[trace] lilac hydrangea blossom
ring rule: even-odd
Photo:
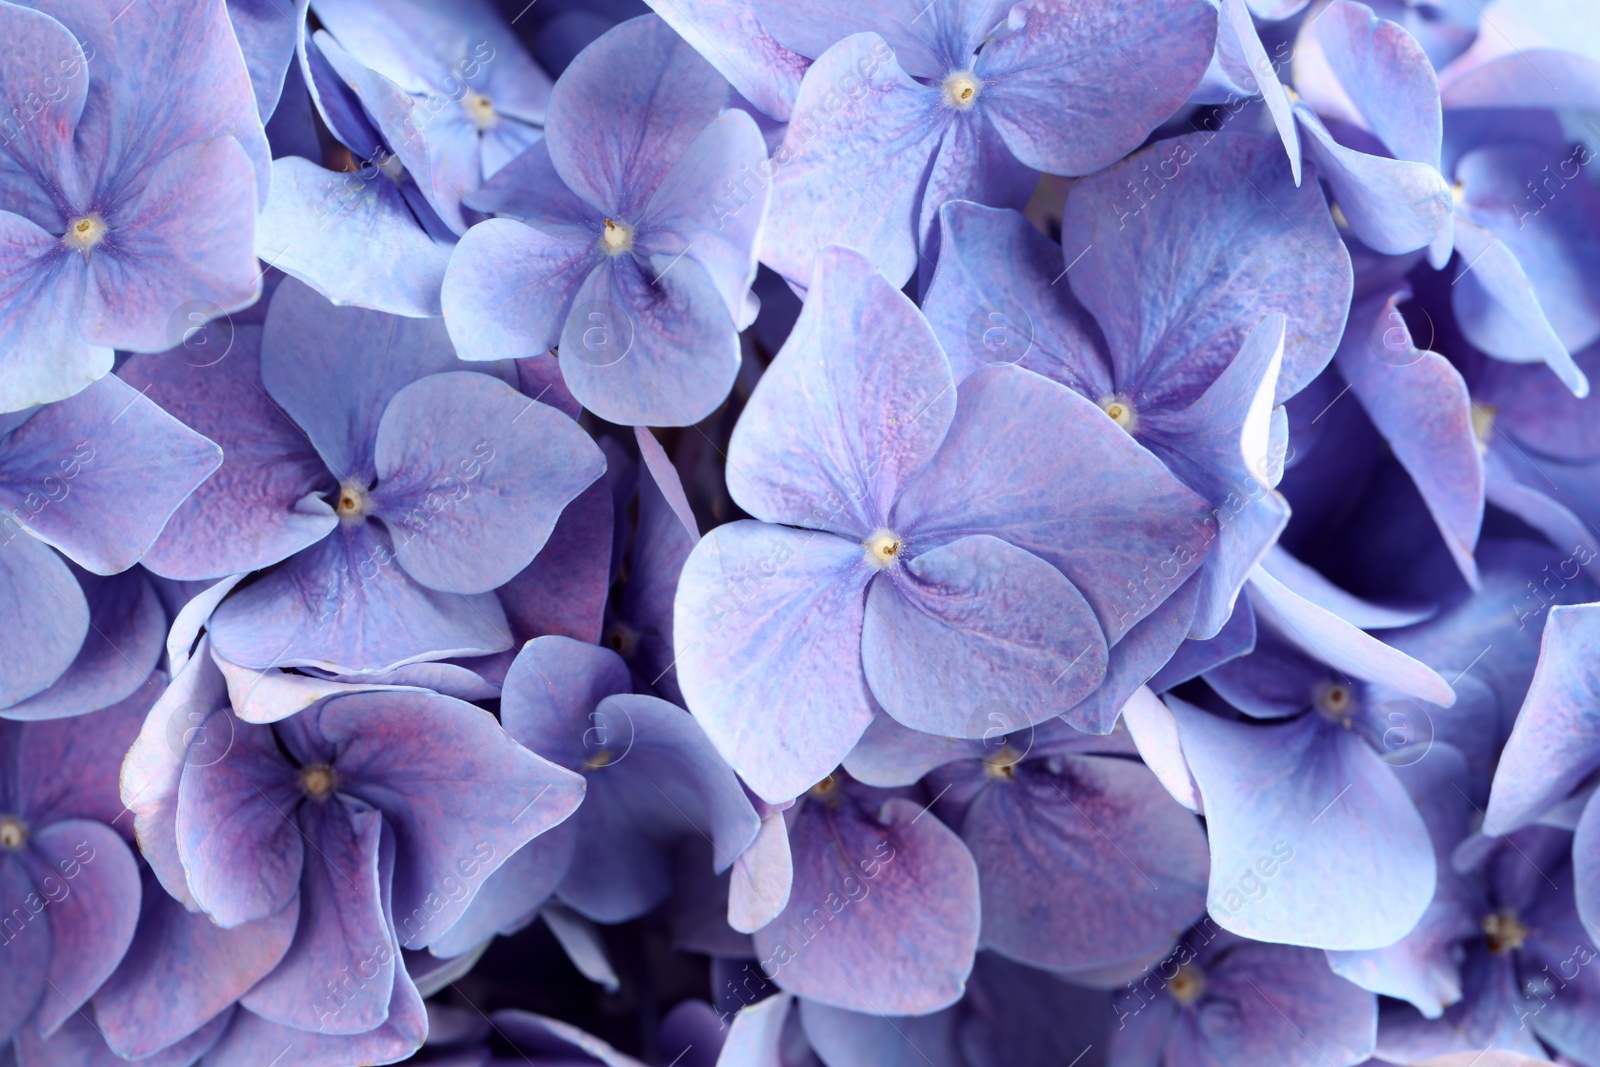
[[[203,319],[248,305],[261,293],[252,253],[257,202],[267,191],[267,145],[249,79],[222,0],[144,5],[113,18],[105,4],[69,0],[29,8],[7,3],[0,12],[5,28],[6,141],[0,159],[5,194],[3,284],[0,288],[6,355],[0,363],[0,410],[13,411],[71,396],[112,369],[112,348],[157,352],[173,345],[195,311]]]

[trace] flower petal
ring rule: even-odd
[[[4,598],[14,629],[8,640],[0,643],[0,706],[12,706],[46,690],[66,672],[82,649],[89,629],[90,615],[88,604],[76,578],[55,551],[24,533],[12,532],[0,551],[0,597]]]

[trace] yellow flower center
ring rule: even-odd
[[[461,100],[462,107],[480,131],[490,128],[498,123],[498,116],[490,99],[483,94],[469,91]]]
[[[1328,682],[1319,686],[1313,696],[1313,703],[1319,713],[1328,719],[1348,726],[1356,702],[1354,693],[1349,686],[1335,682]]]
[[[1491,953],[1498,954],[1520,949],[1524,946],[1530,930],[1522,923],[1514,910],[1508,908],[1486,916],[1481,923]]]
[[[341,520],[348,523],[363,520],[369,512],[371,503],[367,490],[357,482],[347,481],[341,485],[340,493],[335,505],[336,512]]]
[[[942,86],[944,105],[960,111],[970,110],[974,105],[982,83],[971,71],[955,71],[947,75]]]
[[[1197,1002],[1204,992],[1205,978],[1200,969],[1189,963],[1181,966],[1168,984],[1168,989],[1174,999],[1180,1006],[1188,1007]]]
[[[303,768],[300,775],[301,786],[306,795],[315,800],[321,800],[331,795],[337,788],[337,777],[333,768],[325,764],[315,764]]]
[[[1137,413],[1131,401],[1123,395],[1114,394],[1103,399],[1100,403],[1103,411],[1118,425],[1130,434],[1134,432],[1137,422]]]
[[[26,826],[21,819],[15,816],[6,816],[0,819],[0,849],[9,850],[19,850],[26,843],[28,835]]]
[[[606,218],[600,240],[600,247],[607,255],[614,256],[620,255],[631,250],[633,243],[633,228],[626,223]]]
[[[1022,756],[1009,744],[1005,744],[998,750],[984,757],[984,772],[987,779],[1010,781],[1015,780],[1015,769]]]
[[[864,554],[869,563],[880,569],[887,567],[896,561],[903,546],[900,537],[892,531],[880,528],[862,543]]]
[[[63,243],[72,248],[86,254],[102,241],[109,228],[98,214],[91,213],[72,220],[62,238]]]

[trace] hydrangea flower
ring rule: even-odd
[[[474,226],[452,256],[442,299],[452,338],[465,359],[533,356],[559,344],[563,377],[578,401],[601,417],[621,424],[675,426],[697,423],[725,400],[739,367],[737,330],[755,317],[748,291],[755,274],[755,240],[765,212],[766,190],[730,202],[725,184],[738,182],[767,155],[760,131],[746,112],[724,109],[729,94],[726,80],[657,18],[645,15],[612,29],[578,56],[552,89],[545,138],[502,171],[468,202],[502,217]]]
[[[795,4],[757,0],[753,9],[776,42],[815,61],[805,73],[784,140],[765,174],[772,182],[772,213],[762,245],[762,260],[797,285],[808,286],[823,248],[838,244],[862,251],[897,287],[911,276],[920,258],[933,267],[938,209],[948,200],[967,199],[1003,207],[1022,207],[1035,183],[1037,171],[1075,176],[1096,171],[1128,153],[1182,104],[1207,68],[1216,21],[1215,9],[1197,0],[1150,0],[1114,5],[1074,0],[1028,0],[1019,4],[964,0],[930,6],[909,0]]]
[[[7,121],[0,163],[6,193],[0,279],[0,411],[13,411],[71,396],[112,369],[112,349],[158,352],[174,344],[196,314],[200,320],[246,306],[261,293],[253,252],[256,205],[267,193],[267,146],[249,79],[222,0],[139,5],[116,15],[103,3],[65,0],[31,8],[8,4],[0,11]]]
[[[881,708],[902,724],[933,733],[981,737],[998,720],[1012,730],[1067,711],[1101,687],[1115,645],[1172,599],[1179,626],[1157,626],[1157,640],[1181,641],[1194,602],[1174,596],[1204,559],[1204,504],[1091,403],[1045,378],[1014,367],[989,367],[956,386],[946,357],[920,314],[862,256],[841,248],[825,256],[795,331],[758,386],[736,427],[728,455],[729,488],[736,502],[758,519],[719,526],[694,546],[680,579],[674,621],[680,686],[692,710],[736,771],[769,802],[793,798],[837,766]],[[1059,464],[1063,454],[1079,457],[1073,470]]]
[[[263,328],[238,328],[235,352],[204,368],[160,356],[131,360],[126,373],[166,404],[217,435],[229,453],[219,474],[177,514],[147,562],[156,573],[187,580],[216,578],[283,564],[222,601],[209,622],[213,643],[224,658],[251,669],[307,665],[344,673],[382,670],[418,660],[498,652],[513,644],[505,613],[492,591],[523,570],[546,542],[563,508],[603,472],[603,455],[568,417],[521,394],[506,381],[457,361],[441,323],[335,306],[292,279],[279,286]]]
[[[517,745],[486,712],[453,698],[424,692],[346,692],[269,725],[238,718],[206,639],[149,715],[132,749],[123,780],[124,799],[134,814],[142,850],[169,893],[227,930],[289,911],[299,919],[283,958],[239,998],[242,1008],[220,1040],[217,1062],[244,1062],[268,1046],[302,1043],[337,1062],[406,1054],[422,1040],[421,1004],[398,954],[438,940],[463,913],[486,878],[523,845],[570,815],[582,798],[583,780]],[[195,708],[202,708],[199,730],[186,729]]]

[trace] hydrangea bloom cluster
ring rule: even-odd
[[[0,1067],[516,1067],[1600,1067],[1600,399],[1600,6],[1575,0],[0,0]]]

